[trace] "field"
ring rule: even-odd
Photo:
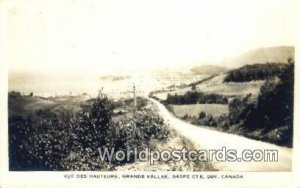
[[[226,96],[245,96],[251,93],[253,97],[254,96],[258,96],[260,89],[260,88],[264,83],[266,81],[261,81],[239,82],[228,82],[224,83],[223,81],[226,75],[224,74],[212,78],[200,84],[196,85],[196,90],[200,92],[204,92],[205,93],[210,94],[214,93]],[[177,95],[182,95],[186,93],[187,91],[191,91],[191,87],[187,87],[185,88],[179,89],[175,91],[165,92],[160,92],[155,94],[156,97],[162,100],[166,99],[168,94],[172,95],[179,94]]]
[[[203,111],[207,114],[211,114],[213,117],[217,117],[223,114],[228,114],[228,105],[216,104],[195,104],[191,105],[171,105],[173,112],[177,117],[182,117],[186,115],[186,114],[192,117],[198,117],[199,113],[202,111]]]
[[[216,93],[224,95],[232,96],[233,95],[241,96],[245,96],[250,93],[255,96],[259,95],[260,88],[263,84],[266,81],[260,81],[240,82],[232,82],[224,83],[223,81],[225,77],[225,75],[220,75],[207,81],[202,84],[197,85],[197,90],[200,91],[204,91],[208,93]]]
[[[8,104],[9,106],[8,111],[9,109],[9,115],[11,116],[18,115],[25,116],[36,111],[37,110],[41,110],[50,109],[53,111],[58,111],[63,108],[67,109],[71,109],[75,111],[79,110],[80,106],[80,104],[89,99],[89,96],[80,95],[78,96],[67,96],[53,97],[47,98],[31,96],[9,96]]]

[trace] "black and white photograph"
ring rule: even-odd
[[[195,179],[199,182],[214,178],[218,181],[243,181],[246,173],[275,173],[292,174],[295,169],[296,147],[295,143],[297,126],[296,122],[296,71],[297,15],[300,5],[297,1],[271,0],[223,0],[152,0],[52,0],[1,0],[1,80],[1,113],[1,141],[1,168],[6,174],[25,173],[27,177],[32,173],[60,174],[65,179],[78,178],[78,172],[87,179],[98,178],[97,172],[110,179],[158,179],[176,182],[180,179]],[[294,187],[291,174],[289,182],[282,180],[283,187]],[[12,181],[11,177],[0,180],[0,187],[7,187],[1,181]],[[259,186],[263,182],[257,181],[255,185]],[[21,182],[17,187],[23,187]],[[32,182],[33,187],[38,187]]]

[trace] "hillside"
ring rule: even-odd
[[[285,70],[288,65],[289,64],[279,63],[268,63],[264,64],[256,64],[246,65],[236,69],[230,70],[224,80],[224,82],[246,82],[256,80],[266,80],[266,79],[278,76]]]
[[[246,65],[230,71],[226,74],[217,75],[199,82],[191,87],[184,88],[167,92],[153,92],[152,97],[161,102],[176,116],[195,125],[203,125],[212,127],[216,127],[222,131],[243,135],[247,137],[281,145],[292,147],[293,119],[294,73],[294,60],[288,59],[289,63],[271,63]],[[215,105],[212,110],[207,104],[223,104],[223,106],[217,118],[213,117],[214,112],[218,110]]]
[[[75,96],[61,96],[45,98],[36,96],[23,96],[18,92],[10,92],[8,96],[8,107],[9,117],[16,116],[26,116],[38,110],[45,110],[50,109],[53,111],[59,111],[62,109],[71,109],[75,111],[79,110],[81,105],[84,101],[88,100],[88,96],[81,95]]]
[[[240,67],[247,64],[254,64],[259,63],[274,62],[287,63],[287,59],[289,58],[293,58],[294,60],[295,52],[295,48],[292,46],[279,46],[277,47],[260,48],[249,51],[234,58],[227,60],[224,63],[229,67],[234,67],[232,68]]]

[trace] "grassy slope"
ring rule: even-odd
[[[253,95],[257,96],[259,93],[260,87],[263,85],[264,81],[255,81],[239,83],[232,83],[234,82],[224,83],[223,81],[226,75],[227,74],[223,74],[218,76],[217,76],[201,84],[197,85],[197,90],[208,93],[215,93],[223,95],[232,96],[245,96],[250,93]]]
[[[54,111],[59,110],[62,108],[65,108],[77,110],[80,108],[80,104],[86,100],[87,100],[87,98],[83,96],[67,96],[63,97],[45,98],[37,97],[23,96],[21,97],[9,97],[8,102],[9,107],[8,108],[9,112],[9,116],[15,115],[19,115],[24,116],[36,111],[36,110],[43,109],[50,109]]]
[[[199,113],[203,110],[206,114],[210,114],[214,117],[220,116],[220,115],[229,113],[228,112],[228,105],[216,104],[196,104],[192,105],[171,105],[171,107],[174,113],[177,117],[182,117],[186,114],[193,117],[198,117]]]
[[[261,87],[265,81],[256,81],[237,83],[230,82],[224,83],[223,81],[226,76],[226,74],[222,74],[211,78],[211,79],[207,80],[196,85],[197,91],[200,91],[209,94],[215,93],[217,94],[229,96],[245,96],[249,94],[250,93],[254,96],[258,96]],[[154,95],[155,96],[162,100],[166,99],[168,94],[174,95],[176,92],[179,96],[184,94],[188,91],[191,91],[191,87],[185,87],[187,88],[179,89],[174,91],[166,92],[160,92]]]

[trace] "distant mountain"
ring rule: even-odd
[[[190,69],[194,74],[203,75],[212,75],[221,74],[227,72],[228,70],[227,68],[222,66],[216,65],[202,65],[198,66],[195,66]]]
[[[261,64],[269,62],[271,63],[275,62],[276,63],[287,63],[288,58],[295,58],[295,48],[292,46],[279,46],[277,47],[259,48],[245,53],[235,58],[226,60],[227,61],[223,62],[225,66],[236,68],[236,67],[240,67],[249,64]]]

